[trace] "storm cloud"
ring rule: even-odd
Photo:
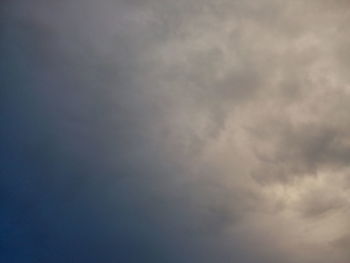
[[[224,0],[215,1],[201,0],[131,0],[72,1],[14,0],[0,3],[0,197],[0,262],[111,262],[231,262],[342,263],[349,259],[350,213],[350,139],[349,35],[350,5],[346,0],[299,0],[293,1],[271,0],[252,1]]]

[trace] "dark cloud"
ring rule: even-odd
[[[348,87],[346,45],[348,41],[344,24],[349,17],[342,12],[346,5],[345,1],[298,1],[287,3],[277,0],[251,1],[129,1],[24,1],[18,0],[1,3],[0,40],[0,160],[1,232],[0,261],[9,262],[300,262],[336,262],[348,255],[343,248],[346,243],[344,222],[348,221],[349,185],[348,166],[349,156]]]

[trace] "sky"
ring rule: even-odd
[[[350,2],[346,0],[176,0],[2,0],[0,4],[0,263],[137,263],[141,262],[164,263],[345,263],[350,260],[350,30]]]

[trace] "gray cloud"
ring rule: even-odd
[[[1,157],[4,164],[1,183],[4,194],[3,232],[9,241],[1,251],[3,260],[34,262],[37,258],[42,261],[106,262],[291,262],[340,262],[349,255],[342,247],[346,247],[349,198],[349,145],[347,50],[347,1],[286,1],[275,0],[253,1],[136,1],[63,1],[17,1],[4,3],[2,23],[0,77],[4,87],[1,95],[2,143]],[[15,254],[24,243],[34,243],[28,250]]]

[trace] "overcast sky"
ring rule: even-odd
[[[0,262],[9,263],[139,263],[346,263],[350,257],[350,2],[346,0],[80,0],[2,0],[0,6]]]

